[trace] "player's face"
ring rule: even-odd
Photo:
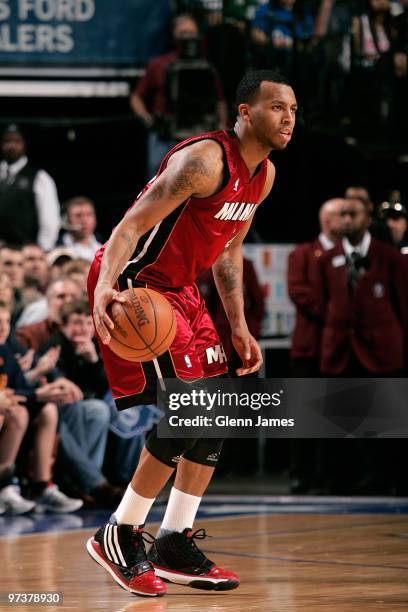
[[[295,123],[297,104],[294,92],[290,86],[265,81],[261,83],[259,92],[254,101],[248,105],[248,115],[255,135],[260,142],[269,148],[280,150],[286,148],[291,139]]]

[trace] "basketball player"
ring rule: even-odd
[[[275,178],[275,168],[267,158],[272,149],[283,150],[291,140],[297,106],[293,90],[284,78],[266,70],[246,74],[237,88],[237,121],[233,130],[213,132],[188,139],[175,146],[164,158],[157,174],[148,184],[113,232],[108,242],[96,255],[88,280],[88,289],[106,370],[118,409],[155,401],[156,395],[155,371],[152,363],[131,363],[115,355],[109,348],[110,334],[113,324],[106,312],[107,305],[114,300],[124,301],[119,292],[127,288],[129,279],[134,286],[147,286],[164,294],[174,307],[177,321],[177,334],[168,352],[158,360],[164,377],[177,377],[187,381],[226,375],[227,368],[221,344],[195,283],[196,276],[212,266],[217,287],[231,325],[232,341],[243,363],[236,373],[241,376],[258,370],[262,362],[259,345],[249,332],[244,317],[242,287],[242,243],[248,231],[256,208],[269,194]],[[202,553],[194,540],[205,537],[204,529],[192,534],[192,526],[202,496],[210,481],[221,450],[222,441],[204,438],[196,440],[158,439],[155,430],[148,438],[133,478],[119,506],[108,522],[88,541],[87,548],[92,557],[109,572],[119,585],[133,593],[152,596],[163,595],[167,588],[162,580],[209,590],[228,590],[238,587],[239,576],[217,566]],[[162,525],[148,554],[144,549],[143,528],[152,503],[177,466],[177,471]]]

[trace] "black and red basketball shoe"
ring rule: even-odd
[[[167,588],[163,581],[156,575],[151,563],[147,558],[144,541],[147,534],[142,527],[135,527],[131,525],[117,525],[113,517],[94,534],[87,542],[87,549],[92,558],[111,574],[115,581],[124,589],[134,594],[146,596],[161,596],[166,593]]]
[[[192,533],[191,529],[186,528],[182,533],[173,532],[156,539],[148,553],[148,559],[152,562],[157,576],[168,582],[188,586],[199,589],[221,591],[234,589],[239,586],[240,580],[238,576],[232,572],[221,568],[207,558],[203,552],[198,548],[194,540],[208,537],[204,529],[200,529]]]

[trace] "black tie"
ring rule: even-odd
[[[353,291],[357,284],[359,278],[361,274],[361,270],[369,270],[370,262],[368,256],[363,257],[362,255],[355,251],[353,251],[350,256],[348,268],[348,279],[349,285]]]

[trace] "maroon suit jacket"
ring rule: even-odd
[[[318,261],[324,250],[318,238],[316,240],[299,245],[289,254],[287,279],[289,296],[296,307],[296,322],[292,338],[291,357],[296,358],[316,358],[319,353],[321,327],[319,305],[316,295],[316,286],[319,268]]]
[[[408,271],[399,252],[388,245],[372,239],[368,253],[370,266],[359,279],[355,289],[352,293],[348,288],[347,271],[344,252],[341,244],[323,254],[319,261],[320,273],[318,291],[321,313],[325,320],[321,345],[321,371],[326,374],[341,375],[345,370],[352,350],[364,369],[376,374],[384,374],[402,369],[406,366],[405,355],[405,339],[408,326]]]

